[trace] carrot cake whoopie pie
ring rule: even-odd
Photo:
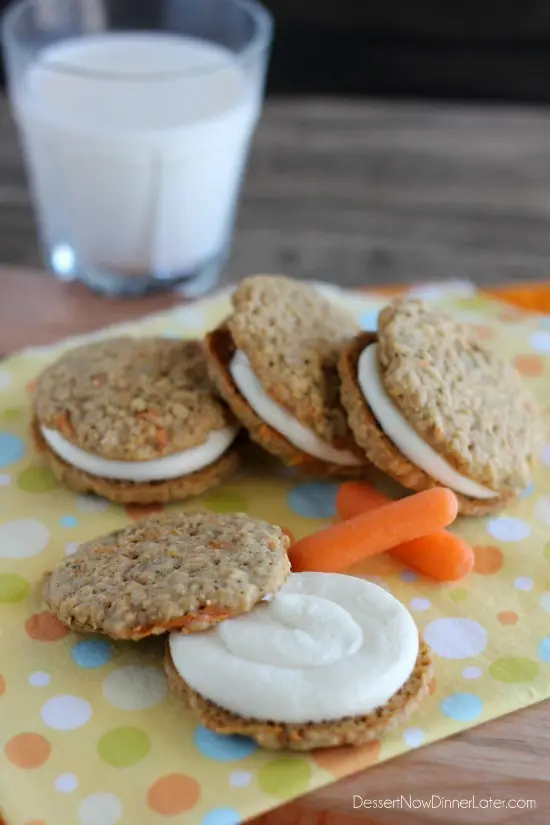
[[[361,333],[343,347],[339,364],[342,386],[342,398],[353,432],[367,459],[407,488],[417,491],[440,485],[451,488],[457,495],[460,513],[468,515],[482,515],[496,511],[511,502],[530,482],[539,433],[539,421],[535,401],[512,366],[479,343],[465,327],[443,313],[416,300],[403,300],[389,306],[380,313],[377,334]]]
[[[77,492],[97,494],[116,502],[139,503],[167,502],[199,494],[221,482],[237,468],[238,454],[234,442],[240,426],[229,410],[215,395],[208,376],[203,347],[199,341],[179,341],[160,338],[137,338],[125,337],[87,344],[68,351],[46,369],[39,377],[34,402],[33,434],[35,442],[56,477]]]
[[[73,555],[64,558],[44,580],[43,598],[50,611],[64,624],[79,632],[99,632],[119,640],[138,640],[151,635],[159,635],[175,628],[184,633],[194,633],[208,629],[218,622],[250,610],[261,600],[276,593],[285,582],[290,569],[287,550],[290,541],[280,528],[242,514],[215,514],[208,511],[165,515],[144,520],[82,544]]]
[[[278,594],[246,614],[220,623],[206,633],[189,635],[170,633],[165,664],[170,690],[197,714],[203,725],[220,734],[240,734],[252,737],[264,748],[304,750],[345,745],[358,745],[382,735],[404,721],[427,694],[432,669],[429,651],[406,608],[383,588],[359,578],[338,574],[308,572],[292,574]]]
[[[357,332],[358,328],[353,317],[346,310],[332,303],[311,286],[285,277],[260,275],[244,279],[232,296],[233,309],[226,321],[207,336],[206,341],[211,373],[219,391],[254,440],[288,465],[296,465],[306,471],[323,475],[357,475],[366,463],[364,453],[357,448],[340,401],[340,383],[337,366],[338,354],[343,344]]]

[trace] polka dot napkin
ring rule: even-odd
[[[408,726],[386,739],[357,749],[315,752],[311,756],[264,752],[248,739],[218,736],[200,726],[168,696],[161,666],[162,643],[113,644],[106,639],[73,635],[43,610],[38,593],[39,577],[63,555],[75,552],[79,542],[162,508],[119,507],[103,500],[75,495],[58,484],[28,442],[29,396],[37,372],[69,343],[57,347],[26,351],[0,364],[0,759],[0,810],[8,825],[179,825],[232,825],[344,775],[550,696],[550,436],[542,448],[535,482],[507,512],[486,520],[462,519],[454,528],[476,547],[476,571],[459,584],[443,586],[407,570],[386,554],[370,560],[352,571],[380,583],[408,606],[436,656],[430,697]],[[239,510],[278,523],[298,538],[332,521],[337,484],[306,481],[259,455],[243,473],[218,490],[173,509],[203,506],[217,512]],[[550,411],[550,318],[524,314],[510,306],[491,302],[469,290],[449,295],[431,286],[426,298],[435,299],[462,318],[480,338],[511,358],[539,398],[548,423]],[[192,337],[213,326],[228,311],[228,293],[108,332]],[[365,328],[374,328],[381,302],[365,295],[347,295],[328,287],[333,299],[349,304]]]

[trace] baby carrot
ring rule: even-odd
[[[462,539],[444,530],[439,530],[419,538],[405,542],[391,549],[391,554],[411,568],[440,581],[452,581],[462,578],[472,570],[475,560],[472,548]],[[359,482],[348,482],[341,485],[338,492],[336,503],[338,514],[344,519],[352,518],[358,514],[387,504],[392,500],[367,484]]]
[[[390,503],[392,499],[379,491],[369,484],[362,482],[345,482],[340,485],[336,498],[336,510],[341,519],[345,520],[350,519],[362,513]]]
[[[349,520],[343,521],[298,541],[290,550],[291,567],[295,571],[314,570],[324,572],[341,572],[363,559],[432,532],[449,524],[456,518],[458,506],[455,494],[446,488],[437,487],[362,513]]]

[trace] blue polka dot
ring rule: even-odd
[[[541,659],[545,662],[550,663],[550,636],[543,638],[540,644],[538,650],[539,655]]]
[[[519,497],[523,499],[529,497],[533,495],[535,491],[535,485],[532,483],[522,491],[519,495]]]
[[[361,328],[366,331],[376,331],[378,327],[378,318],[380,313],[380,309],[372,309],[363,313],[360,318],[359,321]]]
[[[25,450],[25,446],[23,440],[17,436],[7,432],[0,432],[0,467],[5,467],[20,460],[24,456]]]
[[[411,570],[404,570],[400,575],[401,580],[407,582],[412,582],[416,580],[417,578],[417,573]]]
[[[259,746],[251,738],[233,735],[229,736],[216,734],[216,733],[200,725],[195,729],[194,740],[195,745],[202,755],[219,762],[231,762],[240,760],[246,758],[256,750]]]
[[[231,808],[216,808],[208,812],[201,821],[201,825],[238,825],[242,821],[238,812]]]
[[[113,648],[111,644],[105,640],[101,639],[82,640],[75,644],[71,651],[71,655],[74,662],[77,666],[87,669],[92,669],[100,667],[106,664],[111,658],[113,654]]]
[[[74,516],[69,515],[65,515],[60,518],[59,522],[61,526],[69,528],[75,527],[78,523],[78,519]]]
[[[482,699],[477,695],[470,693],[456,693],[448,696],[440,703],[441,710],[444,715],[458,722],[468,722],[474,720],[481,714],[483,706]]]
[[[291,509],[299,515],[308,518],[330,518],[336,516],[336,497],[339,487],[337,483],[319,482],[310,482],[298,485],[291,490],[288,495],[288,503]]]

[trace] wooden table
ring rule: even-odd
[[[486,284],[525,279],[547,279],[550,272],[550,115],[533,111],[498,110],[483,112],[472,109],[317,102],[281,103],[270,105],[259,135],[241,212],[234,255],[224,279],[254,271],[277,271],[359,285],[465,276]],[[372,825],[466,825],[473,823],[508,825],[546,825],[550,819],[550,703],[546,702],[362,772],[257,819],[254,825],[351,825],[359,820]],[[44,273],[9,266],[0,270],[0,356],[27,344],[37,344],[164,308],[178,299],[160,295],[143,301],[106,301],[75,285],[62,285]],[[38,265],[31,210],[11,124],[5,112],[0,120],[0,258],[12,264]],[[353,810],[353,794],[369,799],[471,798],[535,799],[537,810],[441,808]]]

